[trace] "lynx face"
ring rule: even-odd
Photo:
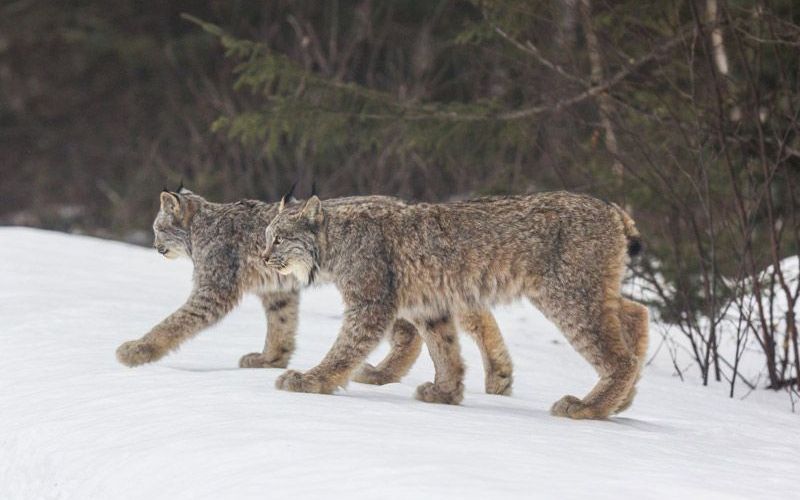
[[[161,192],[161,207],[153,224],[154,236],[154,248],[168,259],[175,259],[182,256],[189,257],[190,253],[190,232],[184,216],[189,208],[185,199],[179,193]]]
[[[262,257],[267,267],[283,275],[294,275],[299,282],[308,285],[314,281],[318,268],[317,232],[322,221],[321,201],[315,196],[310,199],[299,213],[282,211],[275,217],[266,229],[266,247],[262,253]]]

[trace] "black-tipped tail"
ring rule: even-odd
[[[642,253],[643,249],[643,243],[640,237],[638,236],[633,236],[628,238],[628,243],[627,250],[628,256],[633,257],[637,256]]]

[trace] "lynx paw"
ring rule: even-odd
[[[277,378],[275,385],[277,389],[294,392],[326,394],[331,394],[335,388],[325,383],[322,379],[317,376],[303,373],[293,370],[288,370]]]
[[[360,383],[375,385],[386,385],[384,384],[399,382],[399,378],[388,372],[379,370],[366,362],[352,378],[353,381]]]
[[[255,352],[244,355],[240,359],[239,364],[240,368],[285,368],[288,364],[288,358],[269,358],[266,354]]]
[[[415,398],[421,401],[432,403],[448,404],[455,405],[459,404],[463,399],[463,384],[459,383],[455,389],[451,390],[445,390],[431,382],[427,382],[417,387]]]
[[[116,351],[116,355],[119,362],[129,367],[133,367],[156,361],[162,357],[165,353],[163,350],[154,344],[141,340],[136,340],[123,343]]]
[[[503,395],[509,396],[512,392],[512,387],[513,379],[512,375],[504,373],[495,372],[487,375],[485,382],[485,391],[488,394]]]
[[[553,405],[550,411],[552,415],[577,419],[601,419],[608,417],[608,412],[602,410],[596,406],[588,405],[575,396],[568,395],[563,397]]]

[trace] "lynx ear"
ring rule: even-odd
[[[315,194],[307,201],[300,215],[305,218],[311,222],[318,223],[322,221],[323,217],[323,213],[322,208],[321,201]]]
[[[180,209],[180,201],[177,195],[173,193],[167,191],[163,191],[160,196],[161,208],[163,211],[177,214]]]

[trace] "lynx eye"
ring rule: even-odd
[[[278,237],[276,237],[273,241],[273,246],[276,246],[280,245],[283,240],[282,238]]]

